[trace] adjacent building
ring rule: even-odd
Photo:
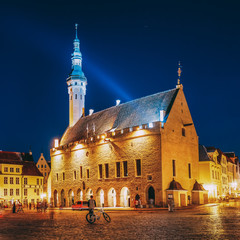
[[[41,157],[40,155],[38,162],[37,161],[36,165],[38,169],[42,174],[44,178],[43,181],[43,190],[44,194],[47,194],[48,189],[46,188],[48,188],[47,181],[48,183],[48,179],[51,169],[51,163],[47,161],[46,160],[44,156],[43,157],[43,153],[41,153]]]
[[[140,198],[144,206],[166,206],[168,198],[174,198],[176,206],[185,206],[192,202],[192,195],[194,190],[194,200],[199,203],[196,198],[203,195],[195,193],[204,190],[201,185],[197,183],[199,162],[198,145],[198,138],[180,80],[175,88],[121,104],[118,100],[116,105],[96,113],[90,110],[89,115],[85,117],[85,100],[87,80],[82,70],[82,56],[80,50],[80,42],[76,35],[74,42],[74,51],[72,55],[72,70],[67,80],[69,99],[69,125],[61,139],[60,143],[56,142],[55,146],[51,151],[51,186],[52,190],[51,197],[54,206],[71,206],[74,201],[89,199],[90,195],[94,195],[98,206],[104,205],[112,207],[119,206],[128,207],[134,205],[134,199]],[[181,72],[179,66],[179,78]]]
[[[202,145],[199,145],[199,181],[208,192],[210,202],[211,201],[215,201],[219,199],[224,199],[227,197],[236,197],[239,192],[239,161],[234,152],[228,153],[223,153],[220,149],[213,147],[206,147]]]
[[[41,200],[41,195],[43,191],[43,176],[36,167],[31,154],[27,153],[12,152],[0,151],[0,203],[4,205],[11,205],[14,201],[18,201],[24,203],[22,204],[35,203]]]

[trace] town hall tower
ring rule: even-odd
[[[84,116],[85,108],[85,100],[86,90],[87,80],[82,70],[82,55],[80,51],[80,41],[77,36],[77,24],[75,24],[76,34],[76,36],[73,43],[74,47],[74,51],[71,58],[72,62],[72,69],[67,80],[69,99],[69,127],[71,127],[79,120],[81,116]]]

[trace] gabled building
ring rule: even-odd
[[[15,201],[19,201],[23,203],[23,204],[34,203],[41,200],[40,196],[43,191],[43,177],[36,167],[31,154],[27,153],[12,152],[0,151],[0,203],[7,205],[11,205]]]
[[[183,90],[182,86],[179,81],[176,88],[141,98],[125,103],[114,106],[96,113],[90,112],[89,116],[85,116],[85,100],[87,80],[82,71],[82,56],[79,48],[80,44],[77,34],[74,43],[74,51],[72,55],[72,70],[67,80],[69,99],[69,125],[61,139],[60,144],[51,149],[52,179],[52,201],[55,206],[71,206],[73,202],[81,199],[86,200],[92,195],[96,197],[97,206],[105,205],[110,207],[121,206],[126,207],[133,206],[135,198],[140,198],[144,206],[166,206],[168,198],[174,198],[176,206],[186,206],[192,200],[192,192],[195,182],[198,177],[198,138]],[[170,186],[174,178],[175,185],[182,186],[174,190]]]
[[[236,197],[239,192],[240,185],[239,184],[240,179],[239,168],[239,160],[237,156],[236,156],[234,152],[225,152],[224,154],[226,155],[227,159],[227,165],[228,179],[229,191],[229,195],[231,195],[234,197]]]
[[[36,165],[38,169],[42,174],[44,178],[43,181],[43,190],[44,194],[47,194],[47,184],[48,178],[51,170],[51,166],[49,161],[48,163],[43,155],[43,153],[41,153],[41,157],[40,155],[38,162],[37,161]]]

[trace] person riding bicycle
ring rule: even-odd
[[[88,206],[90,215],[93,215],[93,211],[96,206],[96,204],[95,200],[94,200],[92,195],[91,195],[89,200],[88,201]]]

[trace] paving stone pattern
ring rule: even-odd
[[[56,210],[43,213],[38,213],[32,210],[28,210],[23,213],[13,214],[9,211],[4,211],[2,217],[0,217],[0,239],[8,240],[13,239],[106,239],[172,239],[240,239],[240,205],[238,201],[237,203],[211,204],[192,209],[178,210],[172,213],[165,210],[141,211],[110,211],[108,212],[112,219],[112,223],[108,223],[102,218],[91,226],[85,219],[86,211]]]

